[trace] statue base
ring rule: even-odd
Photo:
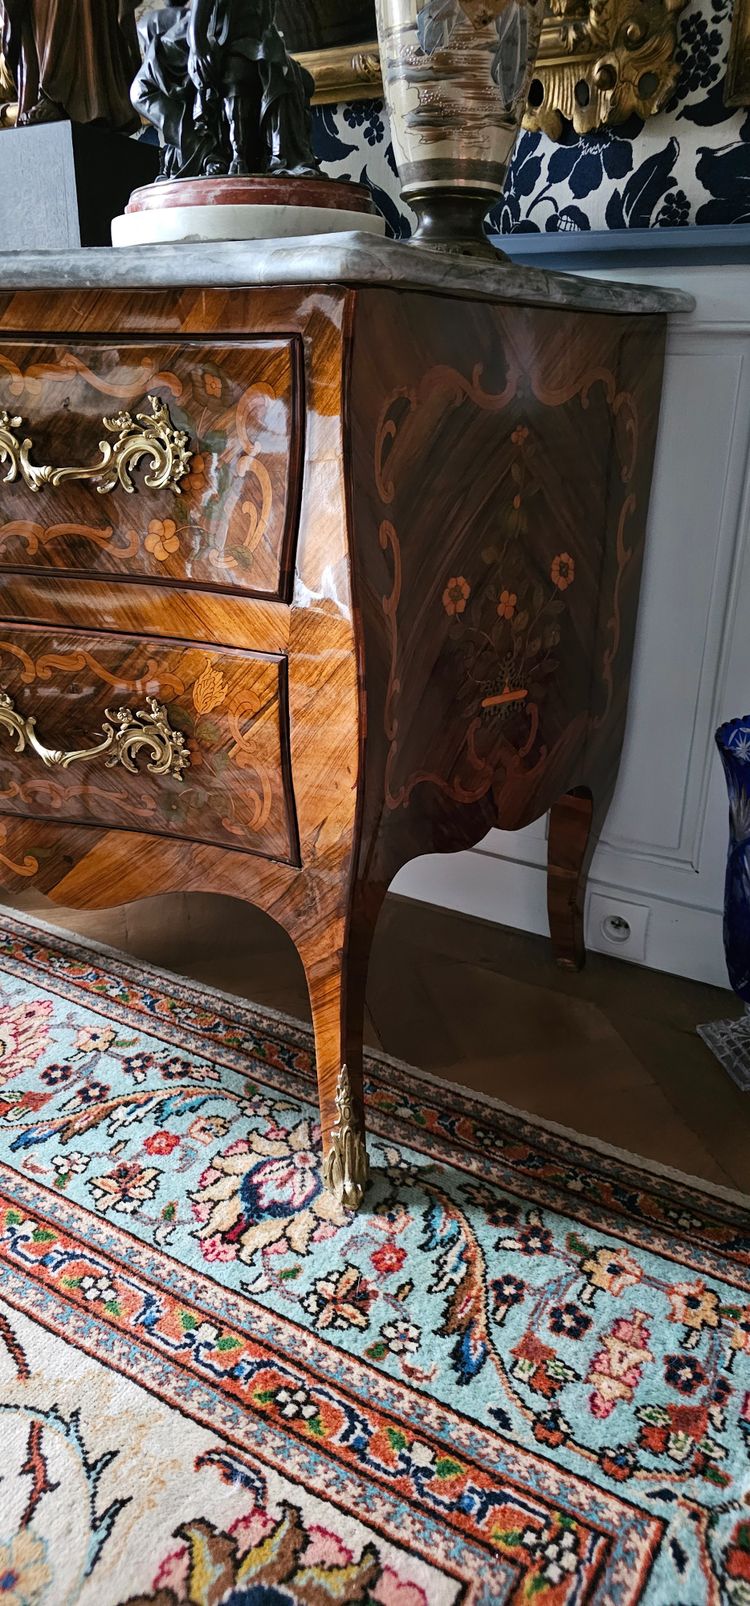
[[[301,178],[267,176],[247,177],[217,177],[161,181],[134,192],[124,215],[113,219],[112,240],[114,247],[209,242],[255,240],[356,231],[385,235],[385,223],[364,186],[317,177]]]

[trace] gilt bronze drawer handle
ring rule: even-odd
[[[132,774],[140,773],[135,760],[141,750],[146,749],[152,754],[146,769],[154,775],[171,775],[181,781],[192,760],[183,734],[172,727],[165,707],[152,698],[147,699],[147,709],[133,713],[128,707],[105,711],[101,741],[95,747],[67,752],[48,748],[40,740],[36,732],[36,720],[32,717],[24,719],[17,711],[10,696],[0,690],[0,726],[9,729],[16,737],[16,753],[22,754],[28,745],[47,768],[68,768],[74,764],[107,756],[105,768],[113,768],[120,764]]]
[[[192,458],[188,434],[173,427],[168,405],[152,394],[148,398],[152,413],[139,413],[134,417],[127,411],[103,419],[103,425],[117,439],[100,442],[101,461],[90,468],[35,466],[29,459],[34,445],[30,437],[21,440],[16,433],[23,425],[23,418],[0,410],[0,464],[10,463],[4,481],[11,484],[20,477],[31,491],[36,492],[47,486],[56,487],[68,481],[92,481],[101,495],[119,487],[131,495],[136,488],[130,475],[144,457],[151,457],[152,468],[145,476],[145,487],[156,490],[168,488],[181,495],[180,480],[187,476]]]

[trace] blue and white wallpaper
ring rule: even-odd
[[[750,110],[727,109],[722,97],[733,0],[692,0],[680,17],[680,78],[670,106],[646,123],[635,117],[623,126],[582,137],[570,133],[563,143],[554,143],[539,133],[520,134],[503,200],[493,214],[493,223],[503,232],[543,232],[750,223]],[[369,184],[395,235],[404,235],[410,231],[409,215],[401,204],[385,112],[381,101],[316,108],[317,151],[330,173]]]

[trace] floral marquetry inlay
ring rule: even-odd
[[[487,344],[488,361],[464,372],[460,359],[420,372],[414,383],[388,395],[376,420],[374,463],[380,549],[385,556],[382,610],[389,659],[384,729],[388,746],[383,785],[388,810],[423,810],[431,793],[436,807],[494,805],[508,830],[534,816],[536,792],[559,772],[566,785],[583,783],[587,730],[605,728],[617,687],[637,499],[633,488],[639,469],[642,425],[635,396],[622,381],[615,341],[609,353],[596,353],[595,338],[573,359],[556,341],[497,312],[497,344]],[[424,493],[437,528],[461,489],[461,516],[452,541],[441,548],[441,573],[413,572],[409,483],[425,441],[433,443]],[[427,686],[420,706],[423,758],[417,764],[404,701],[415,656]],[[433,686],[455,684],[454,705],[463,733],[445,731]],[[477,464],[492,460],[492,495],[480,490]],[[602,518],[609,527],[607,565],[602,567]],[[614,452],[611,477],[601,469]],[[420,594],[420,613],[413,612],[415,590]]]
[[[471,719],[480,718],[487,724],[520,716],[527,722],[528,734],[521,747],[523,756],[533,743],[548,683],[559,667],[557,655],[566,608],[561,596],[575,581],[575,560],[568,552],[554,555],[546,579],[528,565],[526,550],[530,515],[527,506],[539,489],[523,458],[528,449],[530,430],[525,425],[514,429],[510,438],[516,454],[509,473],[513,491],[503,540],[484,549],[480,557],[487,573],[472,587],[464,576],[449,580],[442,604],[454,621],[453,636],[466,657],[464,706]]]
[[[568,596],[576,581],[576,556],[569,551],[543,550],[550,539],[550,520],[540,476],[543,444],[527,424],[517,424],[510,432],[507,466],[499,476],[497,534],[463,572],[446,577],[439,604],[449,626],[445,650],[457,652],[462,664],[459,700],[466,722],[466,748],[452,783],[453,796],[466,803],[488,792],[510,744],[523,762],[538,762],[543,746],[539,722],[551,685],[560,670],[560,647],[568,628]],[[396,773],[398,737],[395,715],[398,699],[398,611],[401,559],[394,565],[397,589],[384,605],[393,631],[394,660],[390,697],[392,741],[389,775]],[[398,790],[389,783],[389,806],[407,805],[416,785],[429,781],[444,787],[446,783],[426,774],[414,775]],[[385,524],[380,539],[396,558],[398,538],[393,525]],[[479,400],[484,394],[476,384],[468,395]]]

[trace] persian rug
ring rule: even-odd
[[[445,1606],[537,1602],[545,1606],[715,1606],[750,1602],[750,1215],[741,1201],[637,1163],[376,1057],[368,1062],[368,1099],[373,1182],[363,1213],[352,1218],[321,1192],[311,1042],[306,1028],[5,915],[0,923],[0,1603],[4,1606],[180,1606],[329,1606]]]

